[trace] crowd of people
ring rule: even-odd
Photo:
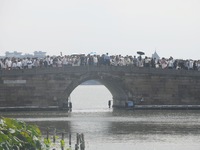
[[[47,56],[43,58],[16,58],[14,57],[10,58],[6,57],[0,59],[0,69],[8,70],[19,69],[30,69],[40,67],[56,67],[77,66],[100,66],[104,65],[113,66],[129,66],[131,65],[137,67],[146,67],[167,69],[181,69],[192,70],[196,70],[200,71],[200,60],[196,61],[196,60],[187,59],[189,60],[174,59],[171,57],[167,59],[166,58],[162,58],[160,59],[148,57],[146,56],[144,57],[140,55],[138,57],[134,56],[126,55],[128,56],[116,55],[109,55],[107,52],[106,54],[100,55],[85,55],[83,54],[77,55],[53,56],[52,57],[48,56]]]

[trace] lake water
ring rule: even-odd
[[[6,114],[24,121],[37,124],[44,132],[46,127],[57,128],[58,131],[64,131],[72,133],[72,145],[74,150],[75,138],[76,133],[85,133],[86,150],[170,150],[200,150],[200,111],[196,110],[172,110],[131,110],[127,111],[123,110],[113,110],[108,108],[108,100],[112,100],[112,97],[108,90],[103,86],[99,85],[91,86],[81,85],[75,89],[71,95],[71,100],[73,104],[73,109],[71,113],[55,112],[28,112],[8,113]],[[68,138],[66,133],[66,141],[67,143]]]

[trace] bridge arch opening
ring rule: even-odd
[[[97,80],[88,80],[83,82],[79,85],[71,92],[70,96],[69,101],[71,101],[73,106],[72,105],[72,110],[75,111],[108,111],[108,101],[111,100],[111,106],[112,104],[112,97],[113,97],[111,93],[107,87]]]
[[[91,72],[93,73],[88,73],[80,75],[77,75],[70,78],[70,84],[67,85],[65,90],[63,94],[61,99],[68,99],[69,102],[71,95],[71,94],[77,87],[86,81],[93,80],[100,82],[104,87],[105,88],[111,93],[112,97],[112,106],[116,108],[117,107],[123,107],[125,106],[125,102],[129,99],[129,91],[126,91],[127,88],[126,88],[122,78],[117,76],[113,76],[112,74],[99,73],[95,73]],[[107,107],[108,105],[108,100],[110,100],[110,98],[107,98]]]

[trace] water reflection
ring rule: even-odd
[[[160,149],[172,149],[168,146],[170,145],[176,148],[176,150],[181,150],[190,147],[190,149],[195,150],[200,147],[200,141],[199,137],[200,133],[200,111],[160,111],[156,110],[140,111],[121,111],[123,110],[113,111],[107,109],[107,111],[99,112],[72,112],[66,116],[66,113],[60,112],[51,112],[50,114],[47,112],[43,113],[37,112],[28,114],[26,111],[26,116],[30,117],[20,117],[24,115],[19,113],[17,115],[16,112],[14,117],[20,120],[23,120],[29,123],[33,123],[38,125],[42,130],[44,134],[46,127],[56,128],[60,131],[65,131],[74,134],[72,138],[75,138],[75,133],[84,133],[87,143],[87,150],[93,150],[91,149],[101,150],[114,149],[121,147],[123,147],[123,150],[127,150],[134,146],[137,149]],[[161,148],[164,144],[165,148]],[[6,114],[9,116],[9,113]],[[124,147],[122,145],[125,144]],[[149,146],[145,145],[148,144]]]

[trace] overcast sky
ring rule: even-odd
[[[63,54],[82,53],[87,54],[91,52],[96,52],[102,54],[107,52],[110,54],[135,55],[138,50],[144,51],[147,56],[151,56],[156,51],[162,57],[170,57],[188,59],[186,58],[200,59],[200,0],[0,0],[0,55],[4,55],[6,51],[16,51],[26,53],[32,53],[35,51],[45,51],[49,55],[59,55],[61,51]]]

